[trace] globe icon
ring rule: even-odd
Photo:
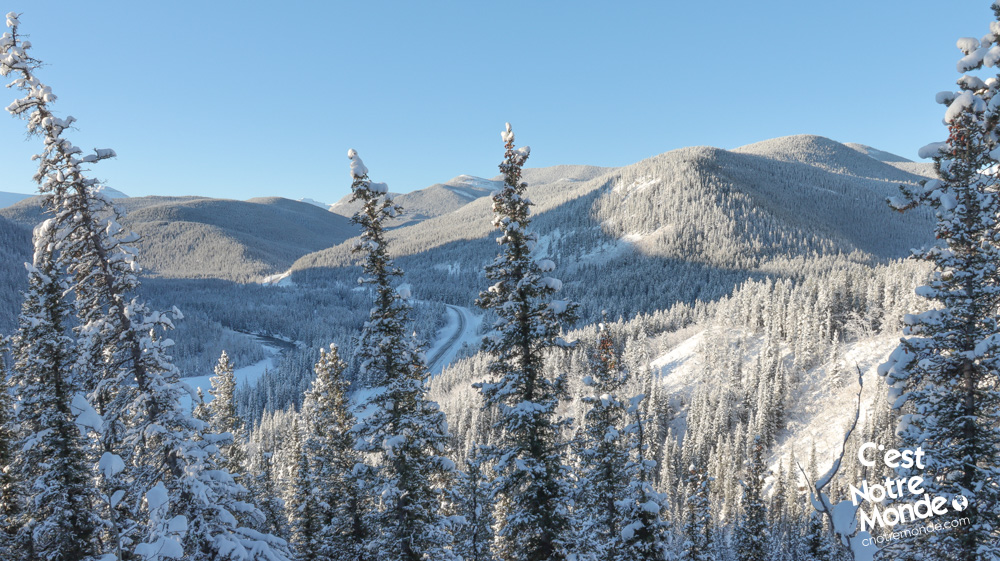
[[[961,495],[954,498],[952,502],[952,505],[955,511],[961,511],[968,507],[968,501],[967,497]]]

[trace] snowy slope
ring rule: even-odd
[[[877,392],[885,392],[884,380],[876,374],[877,367],[898,343],[898,335],[882,335],[860,340],[846,345],[835,360],[826,362],[803,374],[802,389],[792,397],[786,427],[779,435],[770,460],[773,469],[782,460],[786,466],[793,456],[803,463],[808,461],[811,449],[815,444],[821,473],[830,466],[854,414],[858,389],[855,367],[864,373],[864,389],[860,424],[864,423],[870,412]],[[675,397],[674,403],[686,403],[697,386],[699,369],[707,352],[719,352],[718,346],[712,346],[724,337],[703,328],[699,330],[649,363],[665,392]],[[750,337],[745,348],[750,350],[743,363],[743,370],[748,371],[760,350],[761,337]],[[735,338],[740,335],[739,330],[729,330],[728,337]],[[683,422],[673,425],[683,435]],[[792,359],[786,351],[783,356],[787,363]]]
[[[420,197],[429,202],[437,201],[437,195],[446,190],[449,197],[462,198],[459,206],[444,213],[395,228],[389,233],[395,255],[416,255],[446,244],[487,238],[492,232],[492,203],[486,185],[496,186],[499,180],[485,180],[468,176],[459,176],[445,184],[439,184],[423,190],[396,196],[396,201],[403,205],[405,214],[419,211],[407,205],[408,197]],[[533,212],[540,215],[564,202],[586,196],[600,186],[600,176],[609,169],[590,166],[555,166],[550,168],[525,169],[523,177],[529,184],[529,195],[535,205]],[[349,242],[305,256],[293,265],[293,272],[316,267],[340,266],[351,263],[350,248],[353,242]],[[431,254],[424,254],[422,261],[432,267],[449,268],[448,260]],[[466,245],[458,251],[479,261],[479,247]],[[456,194],[460,191],[478,195],[475,199]],[[335,211],[346,215],[347,211],[345,207]],[[494,250],[492,242],[489,249]]]
[[[252,365],[237,369],[234,372],[237,388],[247,386],[254,387],[267,370],[274,370],[277,366],[277,359],[281,350],[264,344],[264,349],[272,355],[266,359]],[[215,374],[210,375],[185,378],[181,379],[195,392],[200,388],[204,395],[205,403],[211,402],[213,398],[209,392],[211,388],[211,379]],[[185,395],[182,399],[182,406],[187,408],[191,407],[191,399]]]
[[[906,172],[930,179],[937,178],[937,174],[933,163],[925,162],[889,162],[890,165]]]
[[[854,149],[879,161],[890,163],[913,163],[912,160],[884,151],[862,144],[850,142],[844,144],[845,146]]]
[[[885,361],[889,354],[899,343],[899,335],[888,335],[857,341],[846,346],[835,363],[827,363],[809,373],[806,390],[796,397],[787,428],[774,454],[775,458],[782,457],[787,461],[793,455],[804,463],[809,458],[810,450],[814,443],[823,468],[832,464],[833,453],[838,449],[855,411],[858,389],[856,367],[863,373],[864,386],[859,424],[863,424],[871,412],[876,393],[886,391],[885,380],[876,374],[878,365]],[[834,371],[840,372],[839,376],[831,376]]]
[[[103,189],[103,193],[107,196],[113,199],[125,199],[130,198],[130,196],[121,191],[105,186]]]
[[[653,359],[649,364],[666,392],[683,396],[689,396],[693,387],[693,382],[696,378],[695,375],[701,364],[698,351],[704,340],[706,334],[704,330],[698,330],[697,332],[667,352]]]
[[[404,215],[391,223],[394,228],[413,225],[434,218],[451,214],[476,201],[488,199],[489,195],[501,185],[502,180],[499,176],[489,179],[463,174],[444,182],[403,194],[393,194],[395,201],[404,207]],[[606,172],[608,168],[592,166],[561,165],[544,168],[528,168],[524,170],[523,180],[533,185],[561,183],[565,185],[589,180]],[[350,218],[359,206],[349,202],[350,196],[347,196],[330,206],[330,211]]]
[[[331,205],[309,198],[303,198],[298,201],[320,207],[321,208],[328,209]]]
[[[847,176],[885,179],[895,181],[909,181],[913,179],[908,174],[890,165],[885,161],[872,156],[872,154],[889,154],[863,145],[854,144],[862,149],[843,144],[824,137],[813,135],[798,135],[772,139],[736,148],[731,152],[743,154],[755,154],[779,161],[801,163]],[[892,161],[906,159],[890,155]]]

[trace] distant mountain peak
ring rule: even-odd
[[[448,181],[443,185],[463,185],[473,187],[492,189],[495,188],[495,181],[488,179],[470,175],[462,174]]]
[[[300,198],[299,202],[310,204],[321,208],[328,209],[331,205],[309,198]]]
[[[0,191],[0,208],[5,208],[15,204],[21,201],[36,196],[33,194],[27,194],[7,192]]]
[[[108,187],[103,187],[102,192],[107,196],[113,199],[129,198],[130,196],[118,190]]]
[[[863,144],[848,142],[849,143],[844,143],[844,145],[867,155],[877,160],[888,163],[913,163],[913,160],[908,159],[889,152],[879,150]]]
[[[733,152],[765,155],[771,157],[788,161],[802,161],[810,156],[839,154],[851,158],[854,154],[844,149],[846,148],[884,163],[907,163],[913,160],[863,144],[851,142],[842,143],[823,136],[808,134],[801,134],[774,138],[735,148]],[[810,160],[804,163],[815,163]]]
[[[908,181],[912,179],[912,170],[904,170],[900,164],[908,163],[904,158],[860,144],[848,145],[817,135],[793,135],[763,141],[733,149],[732,153],[755,155],[779,161],[799,163],[837,173],[859,177],[875,177],[893,181]]]
[[[808,134],[801,134],[774,138],[757,142],[739,147],[732,150],[732,152],[764,155],[777,159],[788,161],[799,161],[808,156],[818,154],[843,152],[847,147],[843,144],[823,136]]]

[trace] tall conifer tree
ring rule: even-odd
[[[757,435],[750,447],[750,456],[746,464],[742,483],[743,489],[741,504],[742,511],[735,530],[735,542],[737,556],[742,561],[764,561],[768,559],[769,548],[767,514],[763,493],[765,474],[765,466],[763,458],[764,446],[762,437]]]
[[[966,517],[972,522],[955,531],[936,532],[883,549],[889,557],[899,558],[912,552],[924,558],[976,561],[1000,558],[998,541],[1000,490],[1000,330],[997,313],[1000,305],[1000,177],[997,170],[1000,142],[997,79],[985,81],[971,73],[1000,62],[1000,21],[992,22],[991,31],[984,39],[962,38],[957,43],[964,56],[959,62],[959,91],[938,93],[938,101],[949,106],[944,119],[949,132],[946,142],[932,144],[920,150],[923,157],[933,157],[938,178],[923,182],[917,187],[902,187],[902,196],[889,199],[891,207],[903,211],[922,206],[934,211],[936,244],[917,252],[915,256],[935,265],[929,284],[917,289],[917,294],[927,299],[930,310],[905,317],[904,339],[879,371],[887,376],[895,406],[903,414],[899,434],[904,448],[922,448],[926,465],[900,470],[900,476],[922,475],[928,494],[945,498],[948,505],[959,496],[969,501],[968,509],[948,512],[934,520],[943,524]],[[999,21],[1000,5],[994,4],[993,11]]]
[[[666,499],[652,487],[652,475],[657,462],[650,458],[647,411],[643,403],[647,396],[641,394],[626,400],[621,394],[631,385],[632,372],[622,364],[606,323],[599,325],[598,341],[590,360],[590,375],[584,379],[594,394],[583,399],[590,407],[585,416],[580,451],[580,471],[574,518],[577,551],[597,559],[612,561],[656,561],[662,558],[667,536],[667,525],[661,517]]]
[[[66,326],[72,312],[64,297],[67,284],[52,253],[56,241],[53,221],[45,221],[36,229],[34,264],[29,269],[29,285],[19,321],[19,329],[12,341],[15,360],[12,379],[16,392],[20,397],[16,420],[20,435],[20,452],[13,468],[27,493],[24,534],[19,544],[30,557],[52,561],[73,561],[91,559],[99,553],[98,540],[102,522],[95,512],[97,505],[97,489],[91,476],[93,461],[88,455],[90,444],[77,425],[76,418],[90,409],[73,411],[86,403],[74,366],[74,344]],[[101,427],[93,419],[84,419],[95,431]]]
[[[388,196],[386,184],[371,183],[367,169],[354,149],[350,153],[353,200],[363,205],[352,220],[363,228],[356,251],[364,256],[362,284],[370,285],[376,299],[358,341],[356,356],[359,366],[359,377],[373,386],[357,429],[359,449],[371,457],[369,489],[379,504],[369,515],[369,525],[378,531],[369,538],[368,548],[375,559],[388,561],[411,561],[452,558],[450,539],[441,510],[442,487],[455,467],[453,462],[442,456],[448,435],[446,421],[437,404],[425,398],[427,373],[422,350],[411,330],[409,317],[408,290],[395,288],[392,281],[402,274],[389,255],[384,221],[399,215],[403,209]]]
[[[306,394],[302,408],[304,438],[303,451],[311,460],[312,491],[317,497],[321,508],[320,529],[322,540],[321,554],[323,559],[359,559],[368,536],[362,524],[366,504],[354,473],[354,467],[360,459],[354,448],[355,439],[352,430],[355,423],[347,395],[348,384],[343,375],[347,365],[340,358],[336,346],[331,345],[329,350],[322,349],[314,369],[316,377]]]
[[[324,543],[323,528],[324,511],[320,496],[322,492],[317,483],[312,460],[302,444],[301,425],[296,421],[292,446],[295,464],[293,470],[292,493],[287,505],[293,545],[299,561],[322,561],[326,559],[323,554]]]
[[[247,492],[224,470],[219,470],[220,454],[204,426],[181,405],[181,396],[188,391],[166,351],[172,342],[162,335],[181,314],[156,312],[135,296],[140,268],[135,249],[128,245],[139,238],[121,226],[122,210],[111,203],[96,180],[86,177],[86,166],[116,156],[112,149],[98,149],[88,156],[62,136],[75,119],[55,117],[50,107],[56,95],[34,75],[41,63],[27,54],[31,45],[20,36],[18,14],[7,15],[8,30],[0,39],[0,76],[15,76],[10,86],[24,94],[6,108],[15,116],[26,119],[29,134],[44,137],[36,177],[57,242],[56,248],[75,307],[76,358],[74,366],[101,421],[98,440],[102,454],[99,464],[109,532],[105,553],[123,560],[180,557],[193,561],[216,559],[222,551],[249,559],[285,559],[282,540],[240,526],[232,514],[259,515],[243,498]]]
[[[603,322],[599,328],[598,341],[590,359],[590,374],[584,378],[585,385],[591,388],[593,395],[585,396],[582,401],[590,407],[585,413],[582,435],[578,435],[580,447],[577,453],[580,459],[580,469],[574,521],[578,535],[575,547],[597,559],[612,560],[624,549],[622,537],[624,501],[629,482],[627,471],[629,462],[626,427],[626,411],[629,403],[620,396],[626,381],[607,326]]]
[[[706,468],[691,464],[685,478],[687,493],[684,510],[683,541],[681,545],[681,561],[717,561],[712,524],[710,496],[710,477],[706,474]]]
[[[212,431],[217,434],[230,434],[233,442],[220,446],[224,457],[227,469],[232,473],[240,473],[244,471],[246,462],[245,443],[246,439],[244,422],[237,413],[235,393],[236,389],[235,368],[227,353],[223,350],[217,364],[214,369],[215,376],[210,379],[211,387],[210,393],[214,399],[206,405],[209,412]]]
[[[556,408],[566,392],[564,377],[550,378],[545,370],[545,358],[550,350],[565,344],[559,336],[562,325],[575,319],[576,306],[569,302],[552,299],[561,286],[560,280],[544,275],[556,266],[548,259],[536,261],[532,254],[538,236],[529,231],[531,202],[525,194],[526,184],[521,181],[522,168],[529,155],[528,147],[515,148],[513,131],[508,123],[502,135],[506,151],[500,170],[504,177],[504,186],[493,195],[494,226],[500,230],[501,252],[486,269],[486,277],[495,283],[479,295],[478,305],[495,313],[497,318],[492,334],[484,338],[483,349],[493,357],[489,365],[490,381],[478,385],[487,406],[497,408],[499,441],[493,451],[500,505],[507,505],[498,526],[499,556],[508,561],[552,561],[566,556],[566,535],[569,516],[566,502],[569,494],[563,460],[565,444],[560,433],[566,423],[557,416]]]
[[[494,530],[494,514],[491,499],[491,482],[488,478],[489,474],[478,451],[474,449],[471,456],[465,461],[465,471],[457,474],[454,489],[451,493],[457,516],[463,517],[463,523],[456,526],[455,552],[465,561],[494,561],[493,548]]]

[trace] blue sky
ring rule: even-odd
[[[22,13],[21,31],[30,35],[35,56],[47,63],[38,75],[59,95],[56,111],[79,119],[70,139],[83,148],[112,147],[120,157],[93,170],[110,186],[132,195],[199,195],[240,199],[272,195],[333,202],[349,192],[347,148],[357,148],[375,178],[398,192],[421,188],[463,173],[493,177],[504,152],[499,134],[505,121],[512,122],[519,143],[532,146],[531,167],[561,164],[624,165],[683,146],[704,145],[730,148],[778,136],[803,133],[868,144],[915,160],[918,147],[944,138],[943,109],[932,101],[937,91],[954,88],[957,37],[985,35],[992,17],[989,0],[950,0],[946,3],[918,0],[710,2],[288,2],[73,2],[17,0],[5,8]],[[0,191],[30,192],[38,139],[25,141],[22,122],[0,117]]]

